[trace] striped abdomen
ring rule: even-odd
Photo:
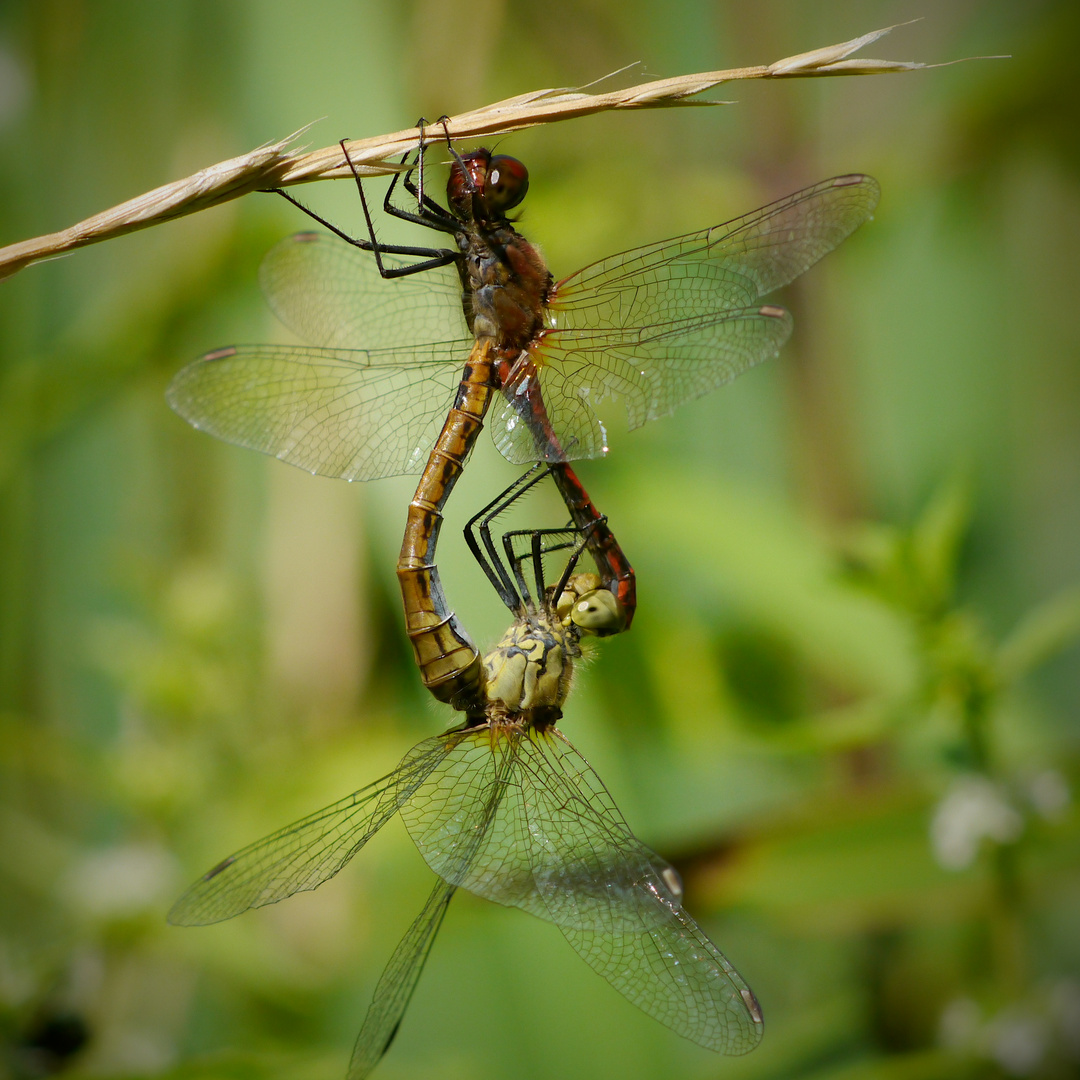
[[[406,628],[424,684],[437,699],[467,711],[479,702],[482,667],[480,654],[445,599],[434,558],[443,518],[442,509],[453,488],[479,432],[493,392],[493,341],[483,337],[473,345],[455,401],[426,464],[410,506],[397,571],[405,613]]]

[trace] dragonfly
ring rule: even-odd
[[[634,836],[599,777],[558,728],[582,638],[621,616],[615,605],[595,606],[601,575],[574,571],[588,538],[572,524],[562,530],[519,530],[502,535],[502,555],[491,536],[492,521],[549,471],[544,469],[524,476],[468,524],[469,546],[516,618],[504,637],[483,659],[479,694],[465,711],[464,724],[413,746],[393,772],[343,799],[229,856],[201,877],[171,909],[169,921],[179,925],[211,924],[318,886],[335,875],[394,814],[401,814],[412,840],[438,879],[425,905],[396,948],[379,980],[352,1054],[348,1080],[366,1078],[392,1044],[453,895],[459,887],[499,904],[516,907],[556,925],[579,955],[632,1003],[682,1036],[715,1051],[741,1055],[756,1046],[763,1033],[762,1013],[752,991],[683,907],[681,882],[674,868]],[[545,558],[569,549],[566,566],[555,585],[546,585]]]
[[[634,572],[568,462],[605,455],[608,436],[595,407],[610,395],[623,399],[631,429],[719,386],[778,351],[793,329],[789,312],[762,299],[806,271],[871,217],[880,193],[876,181],[859,173],[832,178],[721,225],[624,251],[555,281],[536,247],[518,232],[509,215],[524,199],[530,180],[523,162],[482,148],[460,155],[446,137],[451,156],[446,208],[424,192],[424,128],[415,162],[400,178],[416,209],[395,206],[396,175],[383,200],[386,213],[451,236],[452,247],[381,245],[354,166],[369,238],[353,238],[279,191],[331,230],[331,234],[301,233],[273,248],[261,265],[260,283],[271,309],[306,345],[237,345],[212,352],[179,371],[167,392],[171,406],[192,424],[228,441],[267,453],[318,474],[360,480],[422,472],[410,509],[397,569],[409,634],[424,684],[444,702],[474,693],[481,668],[480,653],[447,603],[433,557],[444,506],[485,421],[501,453],[513,463],[546,462],[576,524],[584,530],[604,587],[614,594],[628,628],[635,608]]]

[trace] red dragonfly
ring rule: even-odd
[[[606,454],[608,438],[594,406],[609,394],[623,398],[632,429],[728,381],[777,352],[792,330],[788,311],[760,300],[805,271],[870,217],[878,199],[878,183],[864,175],[836,176],[728,223],[613,255],[555,283],[537,249],[518,233],[507,215],[527,193],[529,175],[521,161],[481,149],[459,156],[454,148],[445,209],[424,193],[422,154],[401,181],[417,204],[411,212],[392,204],[397,177],[383,200],[386,212],[453,236],[453,249],[379,245],[364,201],[370,239],[356,241],[324,222],[352,248],[322,234],[300,233],[272,249],[261,267],[261,285],[274,312],[307,346],[236,346],[211,353],[179,372],[168,391],[171,405],[195,426],[320,474],[357,480],[423,471],[410,512],[398,568],[408,630],[425,683],[442,701],[473,692],[481,656],[445,601],[433,559],[442,508],[495,398],[490,426],[498,449],[512,462],[548,461],[577,526],[590,530],[590,550],[628,625],[634,610],[633,571],[566,462]]]

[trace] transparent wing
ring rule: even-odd
[[[742,1054],[756,1044],[761,1034],[760,1012],[749,988],[681,907],[681,886],[672,867],[633,836],[600,780],[584,760],[556,733],[544,735],[494,727],[465,735],[429,775],[422,792],[402,809],[402,816],[426,862],[447,881],[493,901],[518,907],[556,924],[585,961],[639,1008],[689,1039],[717,1051]],[[460,859],[461,846],[476,841],[462,808],[484,799],[490,803],[501,790],[496,810],[471,858]]]
[[[765,295],[799,276],[872,216],[880,191],[872,177],[851,174],[822,182],[725,224],[614,255],[583,269],[555,285],[549,299],[550,325],[506,389],[506,403],[491,430],[500,448],[514,461],[570,459],[600,455],[607,447],[592,406],[610,393],[624,398],[631,427],[635,427],[713,389],[774,354],[790,332],[790,317],[774,306],[754,306]],[[539,376],[550,424],[548,433],[523,413],[523,382]]]
[[[396,1035],[456,888],[439,878],[421,912],[401,940],[382,974],[374,992],[373,999],[355,1043],[346,1080],[364,1080],[387,1052]]]
[[[619,253],[587,266],[555,285],[549,303],[560,325],[570,329],[630,322],[641,324],[654,321],[654,313],[670,319],[672,302],[682,317],[707,313],[717,293],[730,292],[735,307],[747,304],[794,280],[871,218],[881,192],[875,179],[858,173],[825,180],[721,225]]]
[[[382,279],[371,253],[360,250],[329,234],[307,232],[288,237],[269,251],[260,268],[259,280],[268,304],[282,322],[308,344],[328,348],[388,349],[412,341],[471,340],[462,311],[461,286],[454,267],[440,267],[403,277]],[[391,256],[382,257],[386,266],[401,266],[404,262]]]
[[[166,394],[171,408],[193,425],[231,443],[254,449],[318,474],[352,480],[366,480],[421,471],[451,405],[471,342],[449,341],[401,349],[355,350],[292,346],[240,346],[216,351],[184,367],[173,379]]]
[[[491,726],[464,733],[428,776],[421,791],[400,811],[410,835],[430,867],[446,880],[497,903],[519,907],[545,920],[595,929],[638,929],[642,915],[656,912],[651,899],[643,909],[641,887],[677,902],[678,877],[667,863],[635,839],[595,774],[582,762],[586,773],[565,781],[540,760],[541,773],[533,777],[532,739],[543,740],[544,736],[524,733],[520,727]],[[587,852],[579,842],[572,853],[560,832],[566,825],[574,843],[584,820],[590,829],[589,866],[576,864]],[[474,808],[489,804],[497,793],[502,799],[478,842]],[[549,819],[532,818],[524,803],[539,799]],[[467,846],[472,856],[463,861],[460,851]]]
[[[429,775],[421,793],[402,809],[402,818],[414,842],[431,869],[451,883],[500,904],[520,907],[541,918],[550,919],[546,905],[537,891],[533,877],[527,836],[521,834],[519,815],[507,812],[517,793],[511,791],[510,800],[503,798],[507,784],[515,788],[518,782],[515,772],[521,735],[518,728],[483,727],[460,735],[454,747]],[[475,843],[475,821],[470,809],[490,804],[496,795],[502,800],[498,811],[486,825],[481,843]],[[472,857],[464,862],[459,855],[462,848],[468,846]]]
[[[351,795],[252,844],[219,863],[188,889],[169,912],[168,921],[176,925],[203,925],[228,919],[249,909],[280,901],[298,892],[314,889],[337,873],[418,789],[446,752],[446,738],[438,735],[415,746],[393,772]]]
[[[352,1054],[347,1080],[363,1080],[383,1057],[395,1037],[459,879],[465,877],[479,849],[485,844],[489,831],[512,779],[514,758],[504,754],[495,762],[489,752],[488,758],[495,766],[492,782],[477,789],[466,790],[466,799],[455,803],[453,814],[456,830],[454,842],[444,851],[441,862],[446,876],[439,879],[420,914],[400,941],[380,978]],[[463,742],[467,747],[473,745],[472,740],[455,731],[439,738],[441,763],[459,758]],[[423,806],[440,797],[440,783],[428,772],[425,776],[425,786],[413,796]],[[420,760],[426,760],[426,754],[420,753]]]
[[[490,428],[497,447],[510,462],[565,461],[602,456],[607,450],[606,432],[594,407],[609,395],[622,397],[632,429],[730,381],[754,365],[775,356],[792,331],[792,318],[785,309],[772,305],[749,308],[649,325],[549,332],[516,367],[505,386]],[[529,399],[539,396],[544,403],[541,410]],[[542,412],[547,423],[537,423],[534,418]]]
[[[193,425],[230,442],[267,453],[315,473],[357,480],[420,472],[446,415],[472,342],[465,325],[457,276],[453,268],[439,268],[402,278],[382,280],[371,255],[326,234],[302,233],[282,241],[269,252],[260,268],[260,281],[270,307],[308,346],[244,346],[218,350],[185,367],[171,383],[167,396],[172,407]],[[402,262],[387,256],[389,266]]]
[[[633,837],[596,773],[561,734],[553,730],[548,736],[522,742],[520,812],[533,846],[536,885],[554,913],[576,908],[584,896],[588,919],[560,917],[553,919],[578,954],[632,1003],[685,1038],[720,1053],[743,1054],[757,1045],[764,1031],[760,1009],[749,987],[681,905],[681,887],[673,869]]]

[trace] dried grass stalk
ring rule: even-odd
[[[113,207],[64,230],[0,248],[0,278],[7,277],[28,265],[87,245],[193,213],[258,190],[326,179],[351,178],[352,173],[339,145],[305,153],[290,148],[306,128],[289,137],[205,169]],[[725,104],[717,101],[688,100],[693,96],[726,82],[755,79],[868,75],[901,72],[937,65],[870,59],[849,59],[851,54],[887,34],[892,26],[843,43],[782,59],[773,64],[673,77],[607,93],[591,94],[577,90],[547,89],[520,95],[448,119],[449,135],[456,140],[483,138],[608,110]],[[349,156],[364,176],[388,175],[400,167],[392,160],[419,146],[420,132],[415,127],[395,133],[346,143]],[[441,141],[444,137],[441,125],[425,130],[425,143]]]

